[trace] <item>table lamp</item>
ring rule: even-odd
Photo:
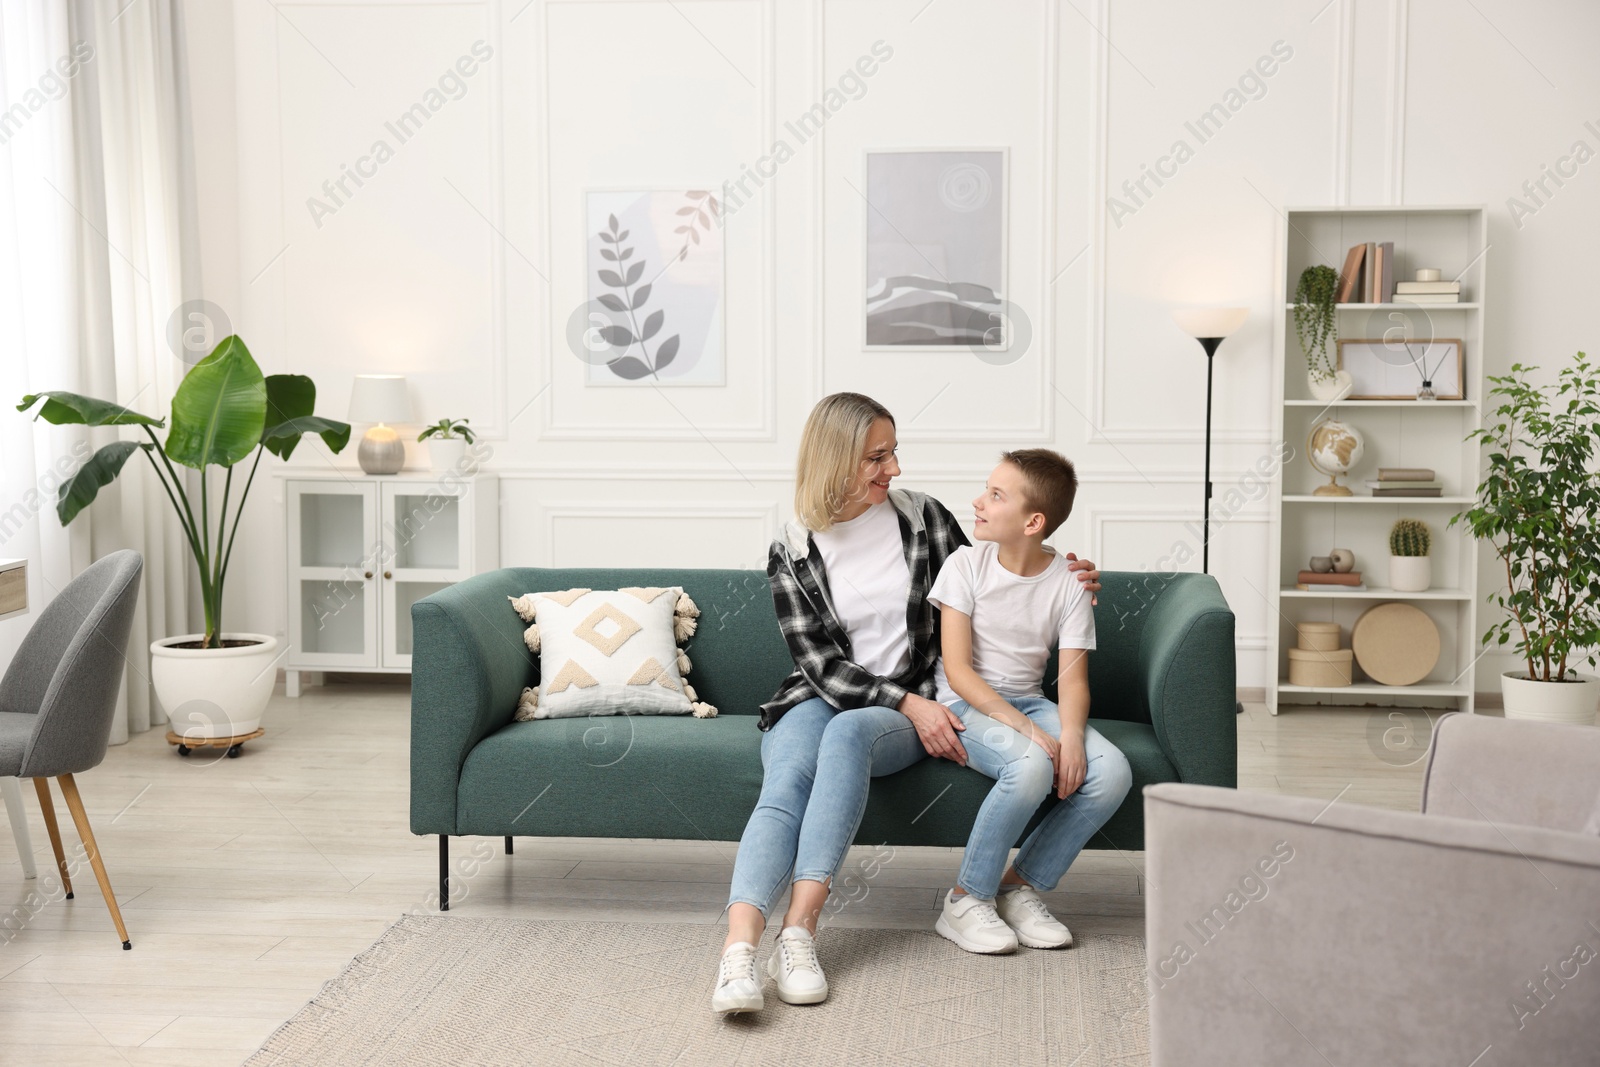
[[[1192,308],[1174,310],[1172,314],[1178,325],[1201,343],[1207,357],[1207,372],[1203,533],[1203,573],[1209,573],[1209,506],[1213,491],[1210,475],[1212,391],[1214,354],[1223,339],[1238,329],[1248,317],[1248,308]]]
[[[358,461],[363,471],[371,475],[390,475],[401,471],[405,457],[405,447],[398,434],[386,424],[410,421],[411,409],[405,376],[390,374],[356,375],[352,391],[348,417],[350,422],[371,424],[360,441],[357,453]]]

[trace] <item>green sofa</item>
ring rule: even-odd
[[[794,667],[778,626],[764,572],[749,570],[637,568],[509,568],[475,576],[414,604],[410,828],[418,835],[440,835],[440,909],[447,910],[450,836],[502,836],[511,852],[513,836],[739,840],[763,782],[756,714]],[[1126,801],[1088,847],[1137,851],[1144,847],[1142,787],[1162,781],[1236,787],[1234,617],[1213,577],[1106,571],[1096,613],[1098,650],[1090,656],[1091,723],[1128,756],[1134,779]],[[680,585],[702,609],[697,632],[684,647],[694,664],[690,679],[702,699],[721,709],[718,718],[623,716],[514,722],[520,690],[538,680],[538,660],[522,643],[523,625],[506,598],[531,591]],[[856,841],[871,844],[962,846],[992,780],[948,761],[929,759],[874,783]],[[1045,690],[1054,699],[1055,657],[1051,658]],[[1047,798],[1035,822],[1056,802]]]

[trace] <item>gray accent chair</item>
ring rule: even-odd
[[[0,776],[32,777],[67,898],[73,898],[72,885],[47,780],[56,777],[125,950],[132,947],[73,775],[101,764],[107,750],[142,571],[142,558],[136,551],[124,550],[111,553],[85,569],[54,598],[30,629],[0,684]]]
[[[1342,802],[1165,782],[1145,788],[1148,972],[1153,1067],[1256,1064],[1595,1064],[1600,994],[1600,728],[1450,713],[1435,723],[1418,814]]]

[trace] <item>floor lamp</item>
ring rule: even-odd
[[[1209,574],[1209,513],[1213,490],[1211,478],[1211,438],[1214,355],[1223,340],[1237,330],[1248,317],[1248,308],[1197,308],[1175,310],[1172,315],[1180,327],[1200,342],[1207,358],[1207,372],[1202,551],[1203,573]],[[1242,712],[1242,703],[1236,703],[1236,712]]]

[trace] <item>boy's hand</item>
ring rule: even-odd
[[[1070,731],[1064,731],[1064,735],[1059,744],[1059,754],[1056,765],[1057,775],[1057,795],[1059,799],[1064,799],[1072,794],[1082,785],[1086,775],[1086,755],[1082,736],[1074,734]]]
[[[1093,563],[1087,560],[1079,560],[1075,553],[1069,551],[1065,557],[1068,561],[1069,570],[1080,572],[1078,576],[1079,580],[1085,583],[1085,587],[1091,594],[1091,605],[1098,605],[1098,600],[1096,594],[1101,590],[1100,573]]]
[[[944,705],[914,693],[907,693],[898,709],[913,723],[925,751],[932,756],[949,759],[964,767],[967,762],[967,755],[956,733],[966,729],[959,717]]]
[[[1030,722],[1028,739],[1042,748],[1056,767],[1059,777],[1059,765],[1060,743],[1046,732]]]

